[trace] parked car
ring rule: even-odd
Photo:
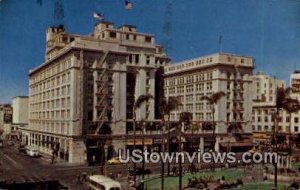
[[[5,146],[3,144],[3,140],[0,140],[0,148],[3,148]]]
[[[26,154],[31,157],[38,157],[39,155],[39,151],[36,147],[32,147],[28,146],[26,148]]]
[[[112,165],[118,164],[122,164],[122,163],[119,159],[119,157],[114,157],[110,159],[106,162],[109,164]]]
[[[133,174],[138,175],[144,175],[142,174],[146,175],[150,175],[152,173],[150,169],[145,169],[138,167],[137,169],[136,167],[135,173],[133,169],[131,170],[129,170],[129,174],[131,175],[135,175]]]

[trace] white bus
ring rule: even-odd
[[[37,147],[27,146],[26,146],[25,150],[26,148],[26,154],[31,157],[38,157],[39,155],[39,151]]]
[[[101,175],[93,175],[88,177],[88,189],[91,190],[121,190],[121,186],[120,182],[114,180],[108,177]]]

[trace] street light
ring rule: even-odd
[[[107,154],[108,150],[107,152],[108,148],[108,145],[105,144],[104,147],[104,176],[108,175],[107,174],[106,161],[107,163],[106,159],[107,161]]]

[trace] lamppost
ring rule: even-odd
[[[108,175],[107,174],[107,167],[106,169],[107,161],[107,157],[108,149],[108,145],[105,144],[104,147],[104,176]]]

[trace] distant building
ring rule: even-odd
[[[13,116],[12,119],[12,130],[22,142],[22,143],[27,144],[28,142],[29,137],[29,133],[23,130],[23,129],[28,127],[28,110],[29,104],[28,100],[29,100],[28,96],[17,96],[12,99]]]
[[[157,109],[160,96],[157,97],[159,81],[155,80],[161,68],[170,61],[165,55],[161,46],[155,44],[155,37],[150,34],[138,33],[135,26],[125,25],[115,29],[112,22],[101,22],[95,26],[95,30],[91,36],[80,36],[66,33],[63,26],[49,28],[46,37],[47,42],[45,62],[41,65],[31,70],[29,74],[29,144],[40,147],[42,153],[51,154],[54,148],[59,146],[58,158],[74,163],[81,163],[87,161],[102,160],[104,151],[104,144],[108,145],[108,157],[112,157],[114,150],[128,146],[133,146],[132,141],[126,140],[122,137],[133,133],[133,105],[139,96],[145,94],[151,94],[154,98],[136,110],[136,120],[144,119],[154,121],[157,115]],[[154,143],[153,139],[149,139],[150,146]],[[110,136],[101,140],[101,135]],[[157,142],[159,146],[162,142]]]
[[[292,96],[297,99],[300,100],[300,71],[298,70],[297,70],[293,72],[290,77],[290,86],[293,94]]]
[[[179,98],[182,104],[177,110],[171,113],[171,119],[177,121],[179,120],[180,113],[184,111],[193,113],[193,123],[197,126],[198,130],[192,132],[195,137],[194,146],[189,142],[185,143],[187,148],[198,146],[197,148],[207,151],[211,149],[213,140],[212,135],[212,130],[205,130],[205,126],[211,125],[212,117],[212,106],[206,101],[200,98],[204,96],[210,96],[214,93],[222,91],[227,95],[221,99],[215,107],[216,136],[217,135],[215,150],[222,151],[230,149],[232,151],[243,151],[252,147],[252,130],[251,125],[252,97],[251,95],[252,91],[251,86],[252,82],[251,77],[254,66],[252,57],[222,53],[214,54],[183,61],[165,66],[164,74],[165,94],[166,97],[175,97]],[[195,135],[196,132],[200,135]]]
[[[8,138],[8,136],[11,132],[11,128],[12,118],[13,111],[11,105],[9,104],[0,104],[0,129],[2,129],[4,131],[2,135],[3,137]]]
[[[252,93],[251,93],[253,101],[252,120],[252,124],[254,135],[254,142],[259,144],[268,145],[270,141],[274,127],[274,120],[272,119],[272,115],[275,111],[276,96],[276,92],[278,88],[285,88],[286,86],[285,81],[277,79],[271,76],[265,74],[260,72],[252,76],[253,81],[252,86]],[[287,117],[285,112],[283,110],[282,115],[283,119],[279,122],[279,129],[285,131],[288,124],[286,123]]]

